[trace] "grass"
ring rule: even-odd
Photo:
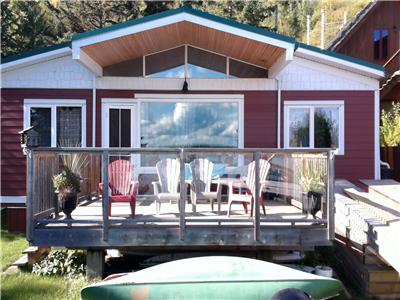
[[[1,230],[1,245],[0,243],[1,251],[1,270],[5,270],[9,265],[18,259],[22,255],[22,251],[28,247],[28,243],[23,235],[19,234],[13,234],[9,233],[5,230]]]
[[[38,276],[30,273],[22,272],[20,274],[6,275],[2,275],[1,282],[1,300],[8,300],[14,299],[25,300],[55,300],[53,299],[62,300],[76,300],[80,299],[80,289],[89,283],[83,279],[77,279],[71,280],[61,277],[56,277]]]
[[[1,274],[1,300],[8,300],[14,299],[23,300],[51,300],[55,299],[60,300],[69,300],[80,299],[80,290],[89,283],[83,279],[69,279],[61,277],[38,276],[27,271],[23,271],[16,274]],[[5,270],[7,267],[21,256],[24,249],[28,247],[28,243],[23,235],[19,234],[14,234],[7,232],[6,227],[7,222],[5,210],[1,210],[1,242],[0,247],[1,253],[1,271]]]

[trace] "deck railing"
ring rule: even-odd
[[[69,226],[76,224],[89,224],[102,228],[104,241],[109,240],[109,229],[121,226],[132,228],[143,228],[151,226],[173,226],[179,230],[179,239],[185,240],[188,227],[219,227],[231,224],[252,229],[255,242],[259,240],[262,230],[267,227],[309,228],[322,227],[327,229],[326,240],[332,240],[334,236],[334,152],[330,149],[270,149],[262,148],[240,149],[205,148],[184,149],[172,148],[145,149],[123,148],[33,148],[28,150],[27,211],[27,238],[32,241],[35,228],[51,224],[62,224]],[[224,166],[223,177],[239,177],[245,175],[245,168],[251,161],[255,161],[255,170],[256,190],[254,196],[254,207],[258,208],[260,203],[259,192],[261,179],[259,177],[260,159],[268,159],[271,164],[266,192],[275,195],[281,195],[289,205],[301,205],[304,192],[302,188],[306,180],[311,180],[310,176],[319,176],[321,185],[322,203],[318,218],[297,218],[270,216],[262,217],[259,208],[254,210],[253,216],[246,215],[229,218],[220,215],[212,216],[205,216],[188,212],[186,208],[189,198],[186,187],[188,182],[185,164],[198,157],[205,157]],[[110,204],[108,184],[104,184],[102,195],[99,195],[98,182],[108,182],[108,164],[113,157],[122,157],[130,159],[136,167],[134,177],[139,179],[140,185],[139,192],[142,198],[151,203],[149,176],[156,180],[155,163],[158,159],[166,157],[176,158],[180,163],[180,196],[178,217],[146,216],[136,219],[128,216],[123,220],[108,217],[108,208]],[[63,156],[78,154],[84,159],[79,175],[83,178],[80,196],[90,202],[98,196],[97,201],[101,201],[102,209],[98,219],[94,218],[65,220],[60,217],[58,201],[53,187],[52,178],[63,169]]]

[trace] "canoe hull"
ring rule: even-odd
[[[117,300],[138,299],[142,300],[147,299],[180,299],[184,300],[205,299],[268,299],[274,294],[282,289],[291,288],[296,288],[308,294],[314,299],[327,299],[335,296],[341,291],[341,285],[339,281],[329,280],[330,281],[320,280],[306,280],[302,281],[280,281],[236,282],[210,282],[164,283],[142,284],[126,284],[94,286],[83,289],[81,295],[83,300]]]

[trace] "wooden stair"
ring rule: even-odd
[[[400,231],[400,213],[392,207],[386,206],[384,201],[376,199],[375,195],[368,193],[346,180],[338,180],[335,184],[335,225],[336,237],[335,246],[337,250],[335,254],[339,267],[339,271],[346,280],[349,285],[362,294],[385,299],[400,298],[400,251],[400,244],[397,237]]]
[[[10,265],[13,267],[23,268],[26,267],[31,266],[38,261],[44,256],[45,256],[50,252],[50,248],[44,247],[32,247],[32,246],[27,248],[22,252],[23,254],[20,258]]]

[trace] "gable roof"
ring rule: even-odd
[[[377,7],[379,3],[379,1],[371,1],[361,10],[344,26],[339,30],[335,36],[328,44],[327,49],[330,51],[335,51],[337,48],[356,27]]]
[[[17,66],[25,65],[33,61],[36,63],[41,59],[53,58],[54,56],[73,52],[74,45],[83,45],[91,40],[97,43],[103,39],[107,39],[110,34],[114,35],[119,32],[123,33],[132,28],[143,26],[150,24],[159,23],[169,17],[189,16],[187,18],[199,18],[204,21],[209,21],[213,24],[217,23],[236,31],[263,38],[263,40],[274,41],[280,45],[286,45],[295,51],[296,55],[307,58],[312,58],[317,61],[344,68],[350,65],[352,71],[360,69],[362,75],[371,76],[377,78],[383,77],[384,73],[382,66],[373,64],[365,61],[326,50],[324,50],[297,42],[294,38],[231,20],[190,8],[184,7],[176,9],[170,10],[130,21],[91,31],[72,35],[72,40],[61,44],[34,50],[9,57],[1,59],[1,69],[15,68]]]

